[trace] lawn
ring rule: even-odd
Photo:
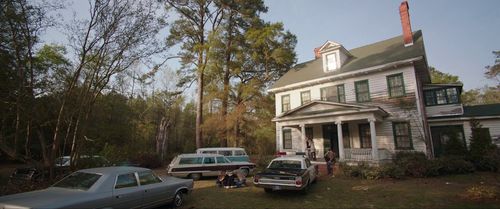
[[[217,188],[214,184],[214,179],[208,179],[195,182],[195,188],[193,192],[188,198],[183,208],[313,208],[500,208],[499,192],[500,188],[500,175],[492,173],[477,173],[473,174],[431,178],[396,180],[363,180],[344,177],[330,178],[324,177],[311,187],[308,194],[304,195],[293,192],[276,192],[269,195],[262,190],[251,185],[245,188],[229,189]],[[493,199],[472,200],[466,197],[467,190],[473,186],[481,186],[481,185],[493,190],[497,197]]]

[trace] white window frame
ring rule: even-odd
[[[323,61],[323,68],[325,72],[331,72],[340,68],[340,59],[339,52],[340,51],[336,50],[335,51],[327,53],[325,53],[322,55]],[[330,57],[333,56],[335,60],[335,62],[333,66],[330,66],[328,60],[329,62],[328,58]]]

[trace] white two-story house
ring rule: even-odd
[[[276,116],[273,120],[276,124],[276,150],[282,152],[306,152],[306,139],[312,139],[316,148],[317,156],[322,157],[327,150],[331,148],[335,151],[341,161],[379,161],[388,159],[399,150],[411,150],[420,151],[432,156],[441,147],[434,147],[431,135],[443,137],[444,132],[438,128],[452,123],[464,133],[465,119],[457,122],[454,118],[464,116],[464,109],[460,102],[461,85],[443,85],[431,83],[422,32],[420,31],[412,32],[409,18],[407,2],[403,2],[400,7],[401,20],[403,28],[403,35],[353,49],[348,50],[340,43],[328,41],[315,50],[315,59],[295,66],[282,76],[268,91],[276,96]],[[500,110],[492,124],[499,127]],[[460,136],[466,138],[467,134]]]

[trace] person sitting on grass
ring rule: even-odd
[[[216,182],[216,186],[219,187],[223,187],[223,182],[225,178],[226,174],[226,172],[224,171],[220,171],[220,172],[217,178]]]
[[[239,187],[247,186],[246,183],[246,176],[245,174],[241,172],[237,172],[237,178],[235,179],[236,183],[236,185],[239,189]]]
[[[235,181],[235,175],[232,174],[234,173],[230,171],[226,171],[226,174],[224,178],[223,183],[224,188],[234,188],[236,186]]]

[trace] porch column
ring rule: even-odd
[[[303,152],[307,152],[307,144],[306,137],[305,124],[300,124],[301,132],[302,146],[302,150]]]
[[[340,161],[343,161],[345,157],[344,150],[343,139],[342,126],[342,122],[340,121],[336,121],[335,123],[337,126],[338,139],[339,153],[338,152]]]
[[[372,156],[373,160],[378,160],[378,147],[376,134],[375,119],[368,119],[368,120],[370,124],[370,132],[371,138],[372,152]]]
[[[282,131],[283,133],[282,128],[282,126],[278,123],[276,123],[276,152],[277,152],[281,151],[282,145],[282,140],[283,142],[282,137],[283,139]]]

